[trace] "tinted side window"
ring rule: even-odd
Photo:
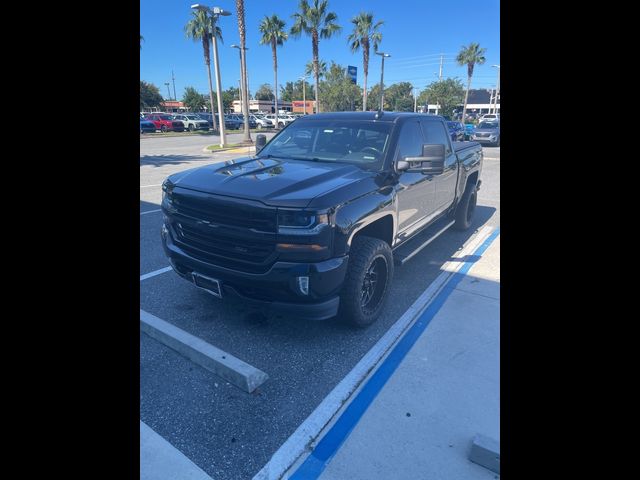
[[[418,157],[422,155],[422,145],[425,143],[422,134],[422,132],[417,121],[412,120],[406,123],[402,128],[398,141],[398,159],[402,159],[406,157]]]
[[[435,121],[421,121],[424,132],[426,139],[426,143],[431,144],[444,144],[446,149],[449,150],[449,134],[444,127],[443,122]]]

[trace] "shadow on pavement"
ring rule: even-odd
[[[148,165],[152,165],[157,167],[165,165],[176,165],[196,161],[210,162],[213,157],[204,153],[201,155],[148,155],[140,156],[140,164]]]

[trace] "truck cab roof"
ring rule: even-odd
[[[300,117],[300,120],[313,121],[314,119],[331,120],[348,120],[361,121],[366,120],[395,123],[399,120],[413,117],[418,118],[422,118],[437,119],[445,121],[444,117],[437,115],[409,112],[390,112],[385,111],[381,112],[337,112],[321,113]]]

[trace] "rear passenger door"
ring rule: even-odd
[[[430,119],[426,118],[420,120],[426,140],[428,144],[445,144],[445,157],[444,172],[434,177],[435,204],[436,210],[439,213],[445,210],[454,202],[458,176],[458,169],[457,156],[455,155],[445,123],[437,119]]]
[[[412,173],[404,171],[399,177],[397,188],[398,214],[398,235],[400,240],[411,235],[426,224],[430,220],[435,209],[435,193],[434,176],[421,173]],[[406,157],[418,157],[422,155],[422,147],[425,141],[418,119],[410,119],[402,125],[394,158],[395,162],[402,160]]]

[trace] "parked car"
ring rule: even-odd
[[[190,131],[200,130],[204,130],[208,131],[209,127],[209,122],[195,114],[184,114],[180,115],[175,115],[174,118],[176,120],[183,121],[184,127]]]
[[[275,135],[267,144],[265,134],[256,135],[256,155],[175,173],[163,181],[161,239],[173,270],[181,277],[218,298],[238,298],[247,305],[295,314],[296,319],[324,320],[338,315],[356,327],[371,325],[380,315],[391,290],[394,265],[405,263],[451,226],[462,231],[472,228],[483,160],[482,147],[476,142],[451,143],[444,118],[411,113],[339,112],[305,116]]]
[[[146,133],[155,133],[156,129],[155,124],[149,120],[143,119],[141,117],[140,122],[140,132],[141,134]]]
[[[283,128],[289,124],[296,120],[296,118],[288,115],[286,114],[278,114],[278,126],[279,128]],[[265,117],[275,122],[276,117],[275,114],[270,114]]]
[[[492,144],[495,146],[500,146],[500,125],[499,121],[493,120],[489,120],[485,121],[481,121],[475,129],[475,131],[471,139],[480,143],[483,144],[483,143]]]
[[[251,117],[256,123],[258,129],[271,128],[275,127],[274,126],[274,121],[271,120],[262,115],[252,114]]]
[[[249,118],[249,129],[253,129],[257,128],[257,123],[254,118],[253,120],[250,113]],[[242,124],[242,128],[244,128],[244,115],[242,114],[235,114],[235,116]]]
[[[239,129],[243,127],[243,122],[238,119],[235,115],[225,115],[225,128],[228,129],[235,129],[235,130]]]
[[[447,121],[447,126],[451,136],[452,141],[463,141],[465,137],[465,130],[463,124],[459,122],[451,121]]]
[[[184,131],[184,124],[178,120],[174,120],[170,114],[164,113],[153,113],[147,117],[148,120],[154,123],[156,129],[162,132],[172,131],[176,131],[180,132]]]
[[[498,121],[501,119],[500,118],[499,114],[486,114],[481,117],[480,121]]]
[[[465,140],[470,140],[475,130],[475,125],[471,123],[467,123],[466,125],[465,123]]]

